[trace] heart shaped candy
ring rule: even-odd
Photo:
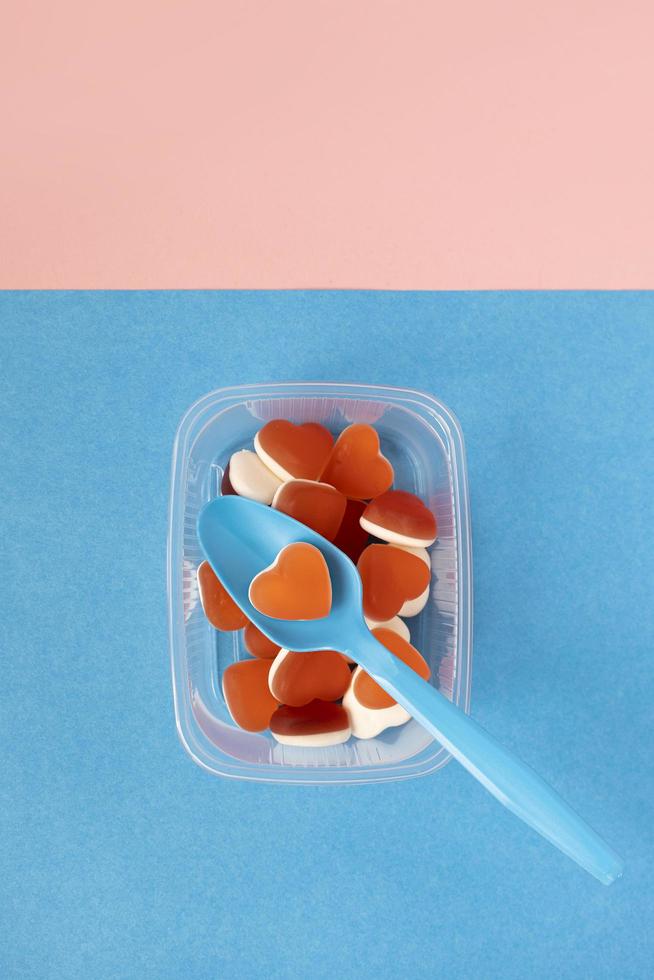
[[[428,680],[431,672],[428,665],[420,653],[409,643],[393,631],[380,628],[372,631],[374,636],[390,651],[409,666],[425,680]],[[353,683],[353,691],[356,698],[364,707],[375,709],[388,708],[398,703],[365,672],[361,670]]]
[[[261,460],[256,453],[246,450],[242,450],[233,454],[229,463],[229,479],[234,492],[239,495],[267,505],[271,503],[275,493],[281,482],[277,477]]]
[[[328,650],[309,652],[293,652],[283,649],[273,662],[269,676],[269,684],[271,692],[277,701],[284,704],[298,707],[306,704],[315,699],[326,701],[335,701],[342,698],[350,683],[351,674],[345,658],[339,652]]]
[[[428,585],[422,594],[414,599],[406,600],[399,612],[400,616],[409,618],[418,615],[424,608],[428,600],[430,592],[430,585]],[[428,551],[424,548],[405,546],[407,545],[394,545],[388,544],[387,546],[401,549],[406,551],[421,559],[431,571],[431,559]]]
[[[386,491],[392,484],[394,475],[392,465],[381,453],[378,434],[371,425],[356,423],[346,428],[337,439],[320,479],[332,485],[350,498],[365,500],[376,497]]]
[[[298,425],[283,419],[269,421],[255,436],[254,441],[255,451],[266,466],[282,480],[299,479],[318,480],[332,449],[333,437],[325,427],[317,423],[306,423]]]
[[[347,712],[340,704],[315,700],[304,706],[296,707],[283,705],[276,710],[270,720],[270,729],[275,739],[281,743],[309,747],[323,747],[343,743],[350,737],[350,730]]]
[[[326,617],[331,609],[332,591],[328,567],[322,554],[315,546],[300,542],[288,545],[280,551],[274,563],[255,577],[250,584],[249,593],[250,602],[260,612],[273,618],[291,620],[311,620]]]
[[[262,659],[271,660],[275,658],[279,652],[281,648],[272,641],[256,627],[254,623],[248,622],[244,630],[243,639],[245,648],[251,655]]]
[[[361,526],[372,535],[393,544],[427,548],[433,543],[437,535],[437,524],[435,516],[415,494],[399,490],[388,490],[368,504],[361,517]]]
[[[399,613],[405,602],[421,596],[428,587],[430,580],[430,570],[420,557],[398,548],[383,544],[371,544],[364,550],[357,565],[363,586],[363,611],[366,618],[380,623],[391,619]]]
[[[206,617],[214,628],[224,631],[232,631],[244,627],[249,622],[247,617],[227,592],[213,570],[209,563],[205,560],[199,566],[197,572],[198,589],[203,610]]]
[[[342,521],[337,533],[333,540],[334,545],[342,551],[356,564],[362,552],[369,540],[368,532],[360,526],[360,519],[366,506],[365,502],[348,498]]]
[[[391,630],[407,641],[410,641],[410,629],[399,616],[394,616],[392,619],[380,622],[368,619],[365,620],[370,631],[383,628]]]
[[[410,715],[400,704],[394,703],[391,707],[372,709],[365,706],[358,700],[355,694],[355,685],[362,672],[362,667],[357,667],[353,673],[351,683],[343,699],[342,703],[348,715],[352,735],[361,739],[369,739],[376,736],[388,728],[401,726],[410,720]]]
[[[273,508],[279,510],[311,528],[331,542],[336,535],[342,522],[347,500],[341,493],[329,484],[306,480],[295,479],[283,483],[276,492],[272,502]]]
[[[271,716],[277,707],[277,703],[269,690],[268,678],[271,662],[265,659],[239,661],[231,664],[224,670],[222,678],[222,688],[227,707],[233,719],[238,726],[246,731],[257,732],[265,730],[269,725]]]

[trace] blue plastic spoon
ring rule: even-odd
[[[276,644],[296,652],[334,648],[355,660],[468,770],[503,805],[602,882],[608,885],[623,873],[623,860],[529,767],[501,745],[481,727],[380,644],[369,631],[363,619],[361,580],[351,560],[332,544],[292,518],[268,507],[234,495],[215,499],[205,506],[198,518],[198,536],[205,555],[224,586],[253,623]],[[328,617],[311,621],[285,621],[264,616],[249,603],[248,592],[251,579],[273,562],[281,549],[294,542],[308,542],[320,549],[328,565],[332,584],[332,608]]]

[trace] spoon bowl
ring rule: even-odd
[[[290,517],[265,505],[232,495],[213,500],[201,512],[198,521],[198,533],[203,549],[224,587],[252,622],[277,645],[298,652],[332,648],[348,654],[354,634],[367,629],[362,615],[362,585],[356,567],[346,555],[323,537]],[[329,616],[318,620],[300,621],[274,619],[259,612],[249,601],[249,584],[256,575],[273,563],[281,549],[296,542],[310,543],[320,550],[328,566],[332,587],[332,607]]]

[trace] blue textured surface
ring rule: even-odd
[[[0,855],[0,975],[9,978],[172,978],[219,980],[250,978],[643,978],[651,976],[654,894],[652,886],[653,568],[654,294],[398,294],[356,293],[0,294],[2,467],[2,628]],[[194,766],[181,749],[173,725],[165,616],[165,538],[170,454],[177,421],[190,402],[212,388],[251,380],[336,379],[408,385],[433,392],[456,411],[466,436],[472,499],[476,614],[473,714],[550,781],[626,858],[625,878],[606,889],[518,822],[454,764],[434,776],[402,783],[342,788],[268,786],[217,780]]]

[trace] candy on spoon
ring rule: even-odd
[[[246,650],[253,656],[264,659],[271,660],[275,658],[279,652],[281,648],[272,641],[251,622],[248,622],[244,630],[243,640]]]
[[[317,423],[306,423],[298,425],[283,419],[277,419],[269,422],[255,435],[254,442],[255,451],[264,464],[282,480],[299,479],[318,480],[332,449],[333,437],[325,427]]]
[[[274,508],[283,512],[309,527],[328,540],[333,540],[341,525],[346,507],[347,499],[337,490],[329,484],[301,479],[293,479],[282,484],[276,492],[272,502]]]
[[[363,586],[363,606],[364,616],[368,619],[380,622],[387,621],[399,613],[405,602],[422,596],[430,581],[430,570],[419,557],[397,548],[390,548],[385,544],[374,544],[368,546],[362,553],[357,566]]]
[[[303,542],[297,542],[288,545],[281,550],[272,564],[254,577],[249,586],[249,600],[258,611],[269,617],[288,620],[313,620],[328,616],[331,609],[332,591],[328,567],[320,550],[314,546]]]
[[[432,544],[437,536],[437,522],[435,516],[416,495],[402,490],[389,490],[370,502],[365,509],[360,522],[362,527],[372,535],[393,544],[427,548]]]
[[[311,747],[325,747],[346,742],[350,736],[350,727],[347,713],[342,706],[333,702],[315,700],[306,705],[298,707],[283,705],[276,710],[270,719],[270,730],[276,740],[284,744]]]
[[[368,543],[370,534],[360,525],[360,519],[366,506],[365,502],[353,499],[347,499],[344,515],[341,524],[332,542],[356,564],[362,552]]]
[[[368,424],[356,423],[349,426],[341,433],[336,442],[320,479],[334,486],[348,497],[363,500],[367,500],[383,493],[393,484],[393,467],[380,451],[379,437],[375,429]]]
[[[270,691],[278,702],[292,706],[302,706],[315,699],[323,701],[335,701],[342,698],[350,683],[351,674],[346,660],[339,652],[328,650],[297,653],[282,649],[272,665],[269,676]]]
[[[268,678],[271,662],[267,660],[256,659],[240,661],[231,664],[223,671],[222,688],[226,704],[232,718],[239,727],[249,732],[260,732],[268,728],[272,714],[277,709],[277,703],[269,689]]]
[[[227,592],[213,570],[209,562],[205,560],[199,566],[197,572],[198,589],[202,607],[205,615],[212,626],[221,631],[233,631],[244,627],[248,622],[248,618]]]
[[[229,465],[229,476],[232,487],[236,494],[264,504],[270,504],[282,481],[273,472],[266,467],[257,454],[248,450],[241,450],[232,455]]]

